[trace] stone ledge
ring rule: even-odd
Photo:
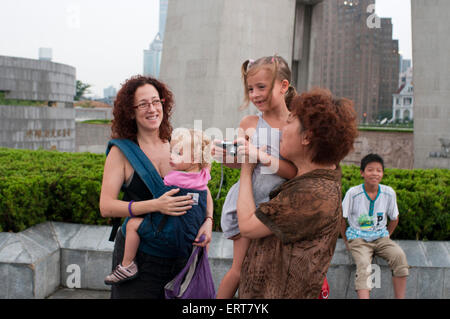
[[[59,246],[56,242],[56,238],[51,223],[43,223],[16,234],[8,233],[0,233],[0,298],[43,298],[52,293],[60,284],[59,270],[60,260]]]
[[[114,244],[108,241],[111,226],[97,226],[51,222],[47,222],[35,226],[17,234],[9,233],[0,233],[0,298],[44,298],[52,294],[59,286],[68,287],[72,282],[74,271],[70,266],[77,265],[80,271],[79,288],[91,290],[110,290],[103,282],[104,277],[110,272],[112,264],[112,253]],[[407,290],[407,298],[450,298],[450,242],[425,242],[400,240],[396,242],[404,249],[411,267]],[[330,298],[357,298],[354,288],[355,267],[351,256],[347,251],[343,242],[339,239],[327,276],[330,286]],[[225,239],[222,233],[214,232],[209,251],[209,258],[216,290],[225,274],[231,266],[233,253],[232,241]],[[381,288],[372,290],[371,298],[393,298],[390,269],[385,261],[377,257],[373,261],[381,267]]]

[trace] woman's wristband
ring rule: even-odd
[[[133,214],[131,209],[131,205],[134,201],[135,200],[131,200],[128,205],[128,210],[129,214],[132,218],[136,216]]]

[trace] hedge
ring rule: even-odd
[[[18,232],[36,224],[46,221],[57,221],[87,224],[106,225],[111,221],[100,216],[99,209],[99,197],[105,156],[91,153],[66,153],[40,150],[35,151],[0,148],[0,231]],[[419,170],[386,169],[384,178],[382,183],[393,187],[396,192],[400,216],[400,222],[392,237],[396,239],[427,240],[450,240],[450,169]],[[211,173],[212,178],[209,185],[214,201],[214,230],[220,230],[220,219],[221,209],[229,188],[239,179],[239,171],[224,167],[224,178],[220,197],[216,199],[220,182],[221,168],[220,164],[214,162]],[[342,166],[343,173],[342,184],[343,195],[352,186],[363,183],[357,166]]]
[[[0,148],[0,231],[9,231],[18,232],[36,224],[49,220],[56,221],[103,225],[108,224],[108,220],[101,217],[99,213],[99,197],[105,156],[87,153],[65,153],[54,151],[39,151],[20,150]]]

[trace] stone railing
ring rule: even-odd
[[[108,241],[111,226],[93,226],[53,222],[45,222],[18,233],[0,233],[0,298],[45,298],[61,287],[76,288],[95,290],[106,290],[111,289],[103,283],[104,277],[111,271],[113,243]],[[406,298],[450,298],[450,242],[401,241],[395,241],[404,249],[411,269],[407,284]],[[330,298],[356,298],[354,287],[355,268],[351,256],[346,250],[343,242],[339,239],[327,276],[330,287]],[[214,232],[209,251],[209,258],[216,288],[231,265],[233,253],[232,242],[224,238],[222,233]],[[380,265],[381,273],[378,281],[380,288],[373,288],[371,298],[393,298],[393,290],[391,280],[391,273],[385,261],[375,257],[374,263]]]

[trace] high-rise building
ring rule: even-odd
[[[50,61],[52,60],[52,48],[39,48],[39,60]]]
[[[148,50],[144,50],[144,75],[153,77],[157,78],[159,77],[160,67],[162,52],[163,43],[161,39],[159,32],[150,45]]]
[[[144,50],[144,56],[143,61],[144,69],[143,74],[147,76],[151,76],[157,78],[159,77],[162,52],[163,44],[163,40],[167,15],[168,7],[168,0],[160,0],[159,28],[159,31],[150,45],[148,50]]]
[[[315,52],[320,71],[313,74],[313,83],[330,89],[334,95],[348,98],[354,101],[359,122],[371,122],[375,120],[379,112],[392,110],[392,94],[398,90],[399,64],[398,41],[392,39],[392,19],[378,18],[369,10],[376,0],[337,0],[335,1],[323,1],[323,12],[321,33],[317,40]],[[378,20],[378,23],[373,23],[373,20]]]
[[[112,86],[110,86],[108,87],[104,89],[103,88],[103,92],[104,98],[115,98],[116,94],[117,94],[117,90]]]
[[[170,0],[160,0],[160,6],[159,25],[159,33],[161,37],[162,41],[164,38],[165,28],[167,15],[168,9],[168,1]]]
[[[401,69],[401,73],[407,72],[409,68],[413,67],[412,66],[412,60],[408,59],[402,59]]]

